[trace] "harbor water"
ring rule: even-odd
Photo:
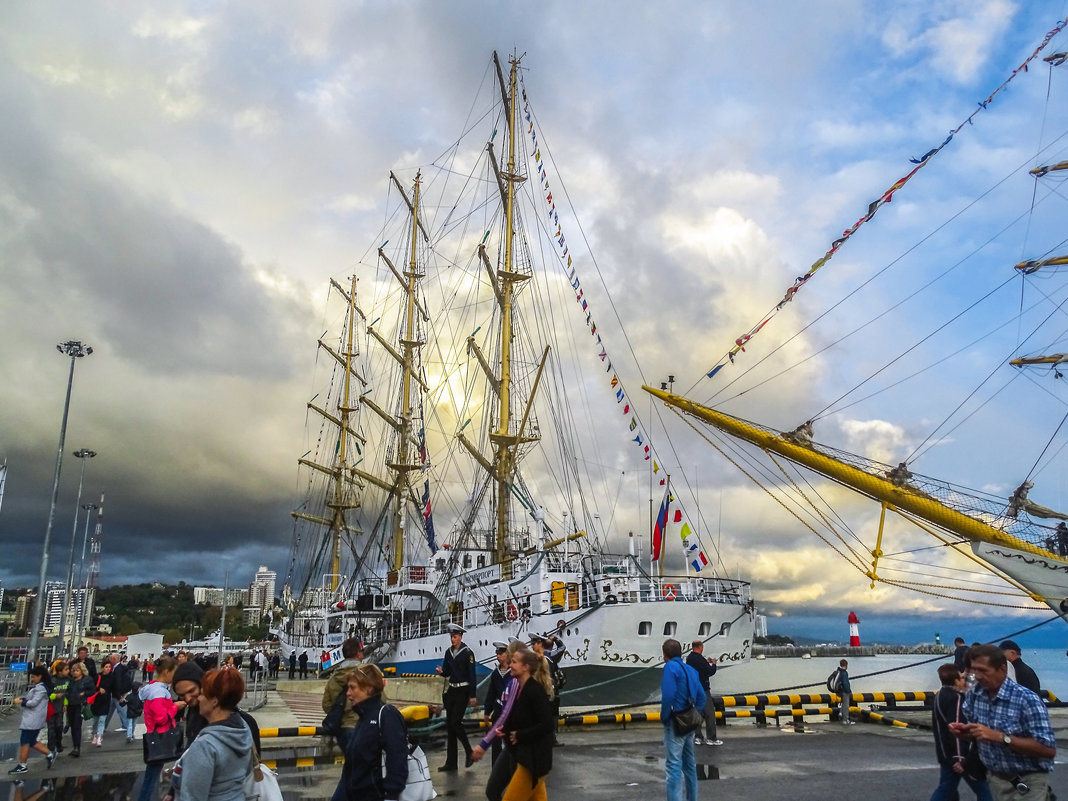
[[[752,694],[787,690],[803,693],[826,692],[825,683],[828,676],[838,665],[840,657],[784,658],[769,657],[765,659],[754,659],[744,666],[721,668],[712,681],[713,693],[719,695]],[[952,662],[952,655],[934,657],[924,654],[882,654],[871,656],[848,657],[851,685],[854,692],[937,690],[939,684],[936,671],[939,665]],[[1025,649],[1021,658],[1036,671],[1043,687],[1063,699],[1068,699],[1068,657],[1063,649]]]

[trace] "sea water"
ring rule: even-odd
[[[807,659],[796,657],[777,658],[769,657],[762,660],[754,659],[744,666],[729,666],[719,670],[712,680],[712,690],[716,695],[755,694],[804,686],[789,692],[802,693],[826,693],[826,678],[838,665],[840,657],[814,657]],[[935,691],[940,685],[936,672],[939,665],[953,662],[952,654],[936,657],[920,654],[880,654],[882,655],[848,657],[851,688],[853,692],[916,691]],[[1021,658],[1037,672],[1042,688],[1049,690],[1059,698],[1068,700],[1068,655],[1061,649],[1026,649]]]

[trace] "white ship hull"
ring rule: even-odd
[[[489,581],[452,596],[469,599],[463,612],[430,620],[404,607],[330,612],[317,618],[305,616],[300,624],[279,632],[284,658],[292,651],[307,650],[311,663],[318,663],[346,637],[355,636],[367,643],[369,659],[399,674],[434,674],[450,641],[445,627],[452,622],[462,623],[468,629],[463,639],[474,652],[481,674],[486,675],[496,663],[493,642],[515,637],[528,641],[532,633],[559,631],[567,648],[561,663],[568,681],[561,695],[565,706],[645,704],[659,699],[664,639],[677,638],[687,650],[694,639],[703,641],[706,656],[715,656],[720,666],[742,665],[750,660],[755,618],[747,582],[683,577],[650,578],[625,557],[613,563],[613,570],[592,575],[553,569],[566,567],[543,554],[528,561],[526,574],[512,581]],[[421,591],[402,570],[391,588],[394,602]],[[497,592],[507,590],[509,601],[499,602]],[[473,605],[475,597],[492,601]],[[431,574],[423,580],[432,587]]]
[[[972,543],[972,550],[979,558],[1010,577],[1060,615],[1068,614],[1068,564],[1059,560],[1005,546],[976,541]]]

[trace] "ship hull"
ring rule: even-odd
[[[1029,591],[1036,598],[1062,616],[1068,613],[1068,563],[1062,560],[1016,549],[1002,545],[996,545],[983,542],[972,542],[972,550],[977,556],[998,570],[1009,576]]]
[[[663,666],[662,645],[667,638],[678,639],[687,651],[694,639],[705,643],[705,656],[715,657],[720,667],[744,664],[750,660],[753,638],[754,616],[752,605],[733,602],[666,600],[604,604],[590,609],[535,614],[528,620],[469,626],[463,640],[474,651],[480,676],[486,676],[496,664],[494,641],[505,642],[512,636],[529,642],[530,633],[559,630],[567,649],[560,663],[567,680],[560,697],[564,706],[626,706],[652,703],[659,700]],[[398,675],[434,675],[450,642],[447,632],[397,640],[386,652],[371,655],[381,667]],[[334,646],[308,650],[314,663],[317,654]],[[293,648],[283,637],[281,643],[286,657]]]

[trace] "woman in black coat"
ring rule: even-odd
[[[360,718],[347,744],[341,779],[331,801],[395,801],[404,789],[408,776],[408,747],[406,726],[399,710],[384,702],[382,695],[384,684],[383,674],[374,664],[363,664],[352,670],[347,679],[347,696]]]
[[[551,700],[553,692],[551,678],[545,658],[531,651],[521,650],[515,653],[512,662],[512,671],[519,684],[518,696],[503,728],[516,764],[515,771],[503,797],[503,801],[543,801],[547,798],[545,786],[547,774],[551,771],[555,722]]]

